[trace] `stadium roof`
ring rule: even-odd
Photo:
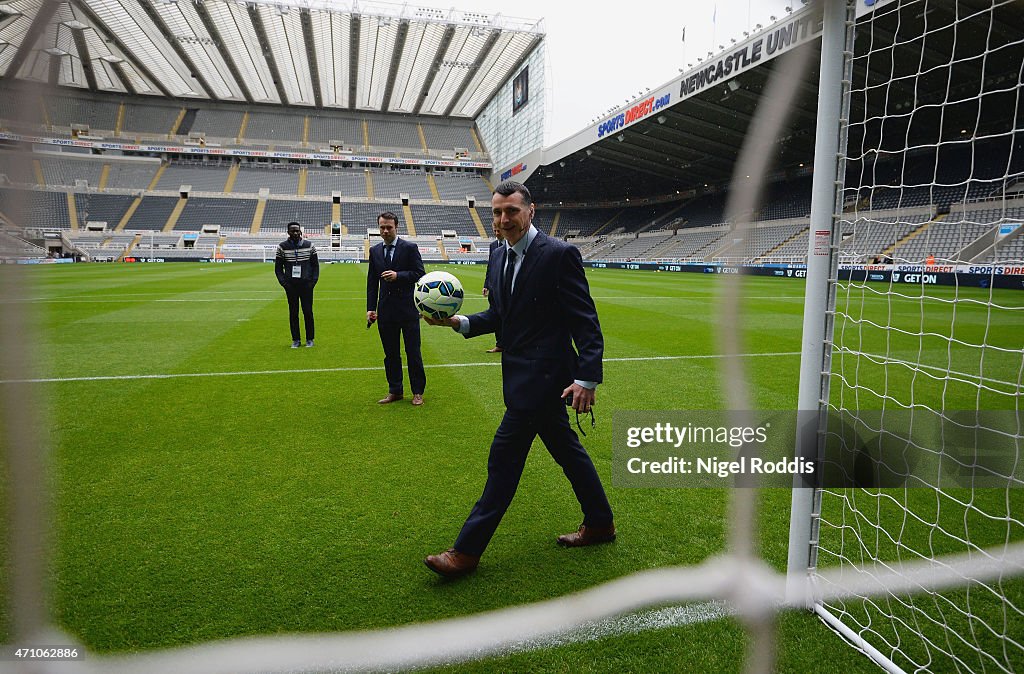
[[[505,80],[544,37],[543,22],[477,13],[354,0],[0,0],[0,75],[101,92],[154,95],[172,98],[257,103],[474,118]]]
[[[891,4],[881,11],[869,28],[859,29],[852,80],[870,94],[855,96],[850,118],[869,121],[850,130],[849,147],[856,158],[866,133],[881,149],[934,145],[936,129],[947,140],[1020,128],[1024,110],[1018,98],[1024,51],[1024,2],[997,2],[989,26],[961,20],[991,3],[986,0],[963,0],[959,3]],[[539,201],[594,202],[628,197],[639,198],[730,184],[735,164],[752,119],[763,101],[771,74],[786,63],[780,59],[767,60],[684,96],[680,90],[691,77],[731,56],[748,53],[751,45],[799,21],[809,25],[819,21],[820,6],[807,5],[685,72],[664,86],[612,110],[592,126],[544,151],[542,159],[534,161],[527,184]],[[820,35],[795,48],[814,51],[798,88],[789,124],[776,146],[775,169],[790,175],[808,174],[814,151]],[[671,105],[660,109],[646,109],[636,122],[599,134],[600,125],[650,97],[654,98],[671,92]],[[972,78],[970,64],[984,58],[984,81]],[[863,58],[870,45],[878,52],[874,59]],[[952,79],[946,75],[951,57],[955,59]],[[904,111],[918,109],[913,116]]]

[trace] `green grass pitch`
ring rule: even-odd
[[[443,582],[423,567],[422,557],[449,547],[483,486],[488,446],[503,410],[498,362],[489,335],[468,341],[446,329],[423,326],[422,349],[428,377],[424,406],[375,404],[386,391],[378,332],[365,329],[365,265],[324,265],[316,295],[316,348],[291,350],[284,296],[268,264],[53,265],[23,271],[37,301],[31,303],[37,376],[63,380],[3,387],[30,387],[42,397],[54,476],[55,534],[51,576],[53,620],[96,653],[135,651],[245,635],[369,629],[447,618],[566,595],[636,571],[662,566],[696,564],[725,549],[728,493],[718,490],[617,489],[611,486],[611,417],[615,409],[718,409],[724,405],[719,359],[697,357],[717,354],[717,278],[703,275],[587,270],[605,336],[605,381],[597,392],[597,427],[583,440],[605,481],[621,533],[616,544],[581,550],[561,549],[554,538],[580,524],[579,508],[564,477],[538,441],[530,455],[518,495],[475,574],[458,582]],[[454,666],[457,671],[557,671],[561,672],[736,671],[742,667],[746,638],[737,621],[726,619],[617,636]],[[746,278],[743,285],[746,352],[758,355],[746,359],[753,404],[762,409],[793,409],[796,403],[804,285],[800,280]],[[779,671],[868,672],[877,668],[809,615],[790,612],[779,618]],[[987,315],[988,291],[958,291],[983,302],[957,305],[957,329],[965,341],[1018,346],[1022,294],[995,292],[998,303],[1015,309]],[[836,325],[837,338],[896,357],[950,367],[950,342],[939,338],[869,337],[850,322]],[[890,299],[855,290],[847,295],[886,326],[897,316],[913,333],[949,334],[951,311],[921,317],[921,298]],[[761,493],[760,550],[773,568],[785,569],[790,494],[782,489]],[[953,406],[1004,405],[1006,396],[975,399],[970,386],[952,385],[939,395],[926,381],[894,379],[886,385]],[[1019,382],[1020,355],[966,349],[952,361],[965,372],[1002,372],[999,378]],[[464,314],[482,309],[483,266],[430,267],[455,272],[467,291]],[[862,366],[855,376],[876,391],[884,374]],[[933,288],[929,296],[954,297],[954,289]],[[673,360],[615,360],[683,355]],[[139,378],[173,374],[214,376]]]

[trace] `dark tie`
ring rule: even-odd
[[[386,259],[388,263],[391,263],[393,258],[393,253],[394,245],[390,244],[386,246]]]
[[[503,283],[503,288],[505,297],[510,299],[512,295],[515,266],[515,262],[517,254],[513,249],[509,248],[507,254],[507,262],[504,274]]]

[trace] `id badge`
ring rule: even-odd
[[[292,278],[301,278],[302,273],[301,272],[301,265],[293,265],[292,270]]]

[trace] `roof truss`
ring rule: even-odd
[[[542,23],[495,15],[416,7],[373,0],[73,0],[8,0],[0,20],[0,77],[31,80],[100,91],[162,95],[169,98],[273,104],[474,118],[544,36]]]

